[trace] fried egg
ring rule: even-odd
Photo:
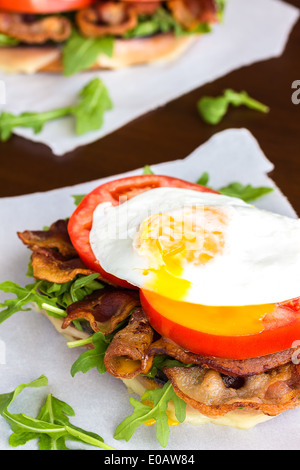
[[[140,194],[118,206],[113,206],[109,203],[99,204],[93,215],[93,225],[90,234],[90,243],[95,256],[105,271],[138,287],[158,294],[169,299],[209,306],[243,306],[275,303],[298,297],[300,293],[300,220],[290,218],[255,208],[239,199],[211,193],[205,193],[179,188],[158,188]]]

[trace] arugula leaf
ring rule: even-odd
[[[2,112],[0,115],[0,139],[4,142],[11,138],[14,129],[19,127],[32,128],[36,134],[41,132],[47,122],[61,118],[71,114],[71,108],[64,108],[41,113],[25,112],[18,116],[8,112]]]
[[[113,104],[109,96],[108,90],[100,79],[96,78],[87,84],[79,94],[80,100],[79,104],[72,108],[72,113],[76,119],[76,132],[78,136],[91,131],[100,129],[103,125],[105,112],[113,108]]]
[[[90,445],[109,450],[114,450],[113,448],[105,444],[102,437],[94,433],[88,432],[71,424],[69,420],[68,416],[76,416],[73,410],[70,406],[49,394],[37,418],[33,418],[24,414],[11,414],[8,409],[17,396],[27,387],[41,387],[48,384],[48,380],[43,374],[40,378],[29,383],[19,385],[13,392],[0,395],[0,415],[9,423],[13,433],[10,437],[9,444],[14,447],[26,444],[29,440],[39,439],[39,450],[68,450],[65,440],[73,440],[83,442]]]
[[[0,115],[0,140],[6,141],[12,136],[14,129],[19,127],[32,128],[36,134],[42,131],[46,123],[51,121],[71,115],[75,117],[77,135],[96,130],[101,128],[103,124],[103,118],[105,112],[112,109],[113,105],[106,88],[102,81],[98,77],[87,84],[79,94],[79,101],[77,105],[39,113],[25,112],[18,116],[8,112],[2,112]]]
[[[63,53],[64,75],[69,76],[73,75],[92,66],[97,60],[100,54],[104,54],[111,58],[114,51],[114,37],[91,38],[87,38],[81,35],[78,31],[74,29],[70,37],[63,48]]]
[[[209,181],[209,174],[206,172],[205,171],[199,179],[198,178],[197,184],[204,186],[208,187],[207,186]]]
[[[234,197],[241,199],[245,202],[252,202],[262,197],[267,194],[271,193],[275,190],[270,187],[255,187],[249,184],[247,186],[237,182],[235,182],[216,190],[220,193],[227,196]],[[197,184],[208,187],[209,179],[209,174],[206,172],[198,179]]]
[[[98,272],[90,275],[77,278],[71,285],[70,289],[70,293],[72,300],[72,302],[76,302],[82,300],[89,294],[96,290],[104,288],[104,285],[95,279],[98,279],[99,275]]]
[[[3,303],[0,304],[0,308],[5,308],[0,313],[0,324],[2,323],[15,313],[22,311],[27,311],[31,308],[22,308],[31,303],[36,303],[41,310],[42,306],[46,299],[49,304],[49,306],[55,308],[56,306],[56,299],[45,298],[45,296],[39,292],[39,288],[42,284],[43,281],[38,281],[23,288],[14,283],[10,281],[7,281],[0,284],[0,290],[1,290],[7,293],[11,293],[16,295],[16,299],[8,299]]]
[[[172,14],[164,8],[159,8],[154,14],[150,15],[140,15],[138,19],[138,23],[136,27],[131,30],[126,32],[123,36],[125,38],[135,38],[151,36],[155,34],[162,33],[166,33],[173,32],[176,36],[191,35],[203,33],[207,33],[211,32],[211,26],[207,23],[200,23],[194,30],[190,31],[184,29],[176,20]]]
[[[143,171],[143,175],[149,175],[154,174],[154,173],[149,165],[145,165],[147,166],[144,166]]]
[[[167,445],[170,431],[168,421],[167,409],[170,401],[173,401],[175,409],[175,415],[179,422],[183,422],[185,420],[186,412],[186,403],[177,396],[170,382],[167,382],[163,388],[147,391],[142,397],[140,402],[132,397],[129,400],[134,409],[133,414],[125,419],[117,428],[113,437],[118,440],[123,439],[129,441],[137,428],[149,420],[154,419],[156,422],[156,435],[158,440],[162,447],[166,447]]]
[[[163,8],[159,8],[153,15],[140,15],[139,20],[137,26],[133,29],[125,33],[123,37],[128,38],[133,38],[150,36],[159,33],[159,32],[166,33],[174,31],[181,26],[177,23],[175,19],[168,11]]]
[[[267,194],[268,194],[274,191],[274,189],[269,187],[254,187],[251,185],[245,185],[245,186],[240,183],[232,183],[227,186],[220,189],[219,192],[225,195],[239,198],[246,202],[251,202],[256,200]]]
[[[228,89],[224,91],[224,96],[230,104],[236,107],[243,105],[249,107],[247,108],[253,109],[259,111],[263,113],[268,113],[269,111],[269,107],[258,101],[250,97],[247,92],[243,91],[239,93],[231,89]]]
[[[243,105],[251,109],[253,109],[263,113],[269,113],[269,107],[250,97],[247,92],[243,91],[239,93],[227,88],[224,92],[222,96],[214,97],[210,97],[206,96],[201,98],[197,103],[198,112],[204,121],[209,124],[215,125],[221,122],[221,121],[226,114],[228,110],[230,105],[237,107]]]
[[[215,0],[216,6],[217,4],[218,16],[220,21],[223,21],[224,17],[225,10],[226,6],[226,0]]]
[[[31,309],[23,307],[32,303],[36,303],[39,309],[45,309],[48,314],[57,318],[61,318],[66,316],[66,308],[72,303],[78,300],[82,300],[88,295],[97,290],[103,288],[103,284],[96,280],[97,275],[93,274],[88,276],[78,276],[75,280],[62,284],[53,283],[46,281],[36,280],[35,283],[22,287],[10,281],[6,281],[0,284],[0,290],[7,293],[14,294],[16,298],[4,300],[6,301],[0,304],[0,308],[4,309],[0,313],[0,324],[6,320],[15,313],[22,311],[27,311]]]
[[[189,365],[185,364],[166,355],[158,355],[154,357],[152,366],[150,371],[146,374],[144,374],[148,377],[153,378],[157,375],[158,371],[162,371],[164,367],[190,367],[192,364]]]
[[[7,35],[2,33],[0,33],[0,47],[4,47],[9,46],[9,47],[14,46],[19,44],[19,42],[18,40]]]
[[[83,195],[74,195],[72,196],[74,200],[74,204],[77,206],[78,206],[86,195],[85,194]]]
[[[112,335],[108,335],[106,336],[100,332],[99,332],[92,335],[92,337],[82,341],[72,342],[67,345],[70,347],[75,347],[77,342],[77,346],[92,342],[95,348],[84,352],[83,352],[71,367],[71,374],[73,378],[76,373],[80,372],[85,373],[92,369],[93,369],[95,366],[100,374],[104,374],[106,370],[104,363],[104,357],[107,349],[111,341]]]
[[[233,182],[226,186],[216,190],[222,194],[229,196],[234,197],[240,198],[246,202],[252,202],[274,191],[274,189],[270,187],[255,187],[251,185],[243,185],[237,182]],[[201,176],[195,183],[204,186],[209,187],[208,185],[210,177],[208,172],[204,172]],[[145,172],[147,172],[149,167],[145,166],[143,174],[149,174]]]

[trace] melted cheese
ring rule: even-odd
[[[273,418],[260,412],[248,410],[238,410],[230,412],[219,418],[210,418],[202,414],[187,404],[187,413],[185,422],[194,425],[201,425],[210,423],[238,428],[239,429],[248,429],[252,428],[258,424],[272,419]],[[129,380],[125,379],[121,379],[131,393],[135,393],[141,396],[146,392],[146,388],[134,379]],[[174,408],[171,403],[168,409],[168,413],[169,421],[177,422],[174,410]]]

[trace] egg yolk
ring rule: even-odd
[[[184,207],[181,211],[166,213],[160,213],[151,216],[142,223],[136,239],[135,246],[139,254],[149,259],[149,268],[144,271],[145,276],[152,274],[145,281],[144,287],[159,293],[168,297],[168,293],[172,292],[172,297],[183,301],[191,285],[190,281],[183,278],[184,268],[190,264],[194,266],[202,266],[208,263],[223,252],[225,245],[225,234],[227,222],[227,216],[223,210],[201,206]]]
[[[208,306],[179,301],[164,297],[154,292],[142,290],[152,308],[165,318],[192,330],[197,330],[207,334],[225,336],[249,335],[259,333],[264,330],[264,325],[263,321],[266,315],[274,313],[277,304],[271,304],[247,306]]]
[[[143,290],[152,307],[165,317],[188,328],[197,329],[209,334],[229,336],[233,335],[256,334],[263,330],[263,325],[262,321],[266,315],[273,312],[276,306],[275,304],[236,307],[226,306],[222,307],[208,306],[190,303],[185,301],[191,282],[183,278],[184,268],[190,264],[201,267],[213,261],[216,256],[221,256],[226,248],[226,230],[228,222],[228,216],[224,209],[199,206],[194,207],[186,207],[180,212],[163,213],[152,215],[142,223],[135,241],[136,251],[149,260],[149,268],[144,271],[145,279]]]

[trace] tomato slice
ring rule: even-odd
[[[69,220],[68,229],[71,240],[77,252],[84,263],[91,269],[100,273],[102,277],[106,280],[122,287],[132,288],[133,287],[124,280],[118,278],[104,271],[99,263],[96,259],[90,245],[89,238],[93,220],[93,215],[94,211],[98,205],[105,202],[109,202],[115,206],[141,193],[155,188],[164,187],[172,187],[189,189],[204,192],[216,193],[217,192],[203,186],[176,178],[158,175],[142,175],[124,178],[111,181],[100,186],[84,197]]]
[[[22,13],[44,14],[51,13],[62,13],[60,12],[75,10],[83,8],[95,3],[95,0],[37,0],[0,0],[0,10]]]
[[[169,301],[168,312],[181,311],[181,320],[176,315],[176,321],[172,320],[172,315],[164,315],[160,309],[164,303],[158,295],[141,289],[140,294],[141,304],[148,317],[151,324],[158,333],[170,339],[185,349],[196,354],[213,356],[231,359],[247,359],[266,355],[292,348],[293,342],[300,339],[300,298],[274,305],[274,310],[268,313],[261,323],[261,330],[250,334],[231,334],[227,331],[222,334],[222,324],[216,325],[217,334],[207,333],[203,327],[197,321],[187,327],[187,317],[189,313],[184,302]]]

